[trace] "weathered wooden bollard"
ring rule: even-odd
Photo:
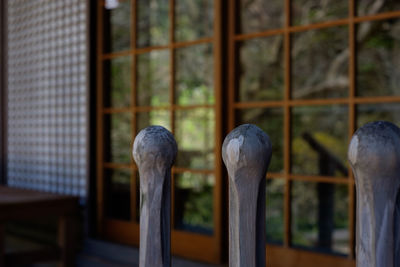
[[[378,122],[368,123],[356,131],[349,146],[348,157],[355,176],[357,196],[356,251],[356,255],[357,267],[396,267],[400,266],[400,197],[399,193],[400,185],[400,129],[392,123],[380,121]]]
[[[170,227],[171,169],[177,153],[177,146],[173,135],[167,130],[160,126],[150,126],[139,132],[135,139],[133,147],[133,156],[139,169],[140,181],[140,205],[141,209],[140,216],[140,236],[139,267],[170,267]]]
[[[270,139],[264,132],[255,125],[245,124],[236,128],[225,138],[222,149],[223,160],[227,168],[229,176],[229,267],[265,267],[265,187],[266,181],[265,177],[269,164],[272,151]]]

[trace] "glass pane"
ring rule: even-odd
[[[345,254],[349,254],[349,233],[348,229],[349,225],[348,212],[348,185],[344,185],[325,183],[318,183],[298,181],[292,183],[291,195],[292,199],[291,206],[292,217],[291,228],[292,233],[291,242],[293,246],[299,247],[310,248],[317,251],[330,253]]]
[[[118,219],[123,220],[130,220],[131,216],[131,200],[130,198],[131,194],[130,190],[131,176],[131,170],[120,169],[122,170],[105,170],[105,204],[106,216],[110,218]]]
[[[400,103],[386,103],[382,104],[369,104],[357,105],[356,112],[357,110],[357,128],[358,128],[369,122],[377,121],[382,120],[388,121],[393,123],[400,127]]]
[[[396,95],[400,95],[400,70],[399,66],[400,58],[400,19],[395,20],[389,20],[373,22],[368,22],[360,23],[357,28],[357,90],[357,94],[361,96],[373,96]]]
[[[213,109],[199,108],[198,109],[182,110],[178,110],[176,113],[176,122],[175,137],[178,144],[178,152],[176,166],[199,169],[214,169],[215,128],[215,117]]]
[[[210,104],[214,104],[214,88],[213,84],[214,78],[213,51],[212,44],[201,44],[199,45],[191,46],[177,49],[175,54],[176,60],[176,97],[175,101],[179,105]]]
[[[177,229],[211,235],[213,232],[213,199],[214,175],[209,175],[197,174],[187,172],[175,175],[175,196],[174,200],[175,206],[174,221],[175,225],[174,228]]]
[[[240,19],[241,23],[240,28],[240,32],[243,33],[260,32],[272,29],[276,29],[284,27],[284,5],[285,1],[279,0],[240,0]]]
[[[169,43],[169,0],[137,0],[137,47],[143,47],[165,45]]]
[[[104,48],[105,52],[112,52],[117,51],[126,50],[130,49],[131,29],[130,25],[131,1],[127,0],[122,2],[114,1],[118,5],[107,5],[104,14]]]
[[[266,192],[266,237],[268,243],[273,243],[282,244],[284,236],[284,195],[285,179],[267,179]]]
[[[105,81],[104,88],[104,102],[105,107],[129,107],[131,104],[131,78],[132,72],[131,68],[132,58],[129,56],[125,57],[120,57],[113,59],[105,61],[104,72],[105,73],[104,77]]]
[[[335,27],[324,29],[312,30],[294,34],[293,42],[293,46],[291,54],[292,60],[292,98],[299,99],[324,98],[346,97],[348,94],[348,59],[349,55],[348,46],[348,34],[347,27]]]
[[[268,172],[283,172],[283,141],[284,143],[283,136],[284,136],[283,131],[284,128],[283,123],[283,108],[253,108],[251,109],[242,109],[237,111],[237,125],[248,123],[255,124],[268,134],[271,140],[272,144],[272,157],[270,165]]]
[[[214,11],[214,0],[175,0],[175,41],[189,41],[207,37],[212,37],[213,33]]]
[[[369,15],[371,15],[383,12],[394,11],[400,10],[400,1],[396,0],[387,0],[383,1],[371,0],[358,0],[357,3],[357,12],[358,16]]]
[[[164,106],[169,104],[170,69],[169,58],[170,52],[167,50],[160,50],[158,51],[153,51],[149,53],[141,54],[137,56],[137,106]]]
[[[306,25],[314,23],[330,21],[345,18],[348,16],[348,10],[349,0],[327,0],[323,1],[319,0],[293,0],[292,3],[293,25]]]
[[[170,131],[171,131],[171,118],[170,111],[166,110],[153,110],[155,111],[147,112],[141,112],[137,113],[137,128],[138,132],[143,129],[149,126],[154,125],[159,125],[164,127]]]
[[[132,114],[130,113],[116,113],[114,114],[106,115],[104,120],[105,136],[106,144],[104,153],[106,162],[125,163],[131,163],[132,135],[132,128],[131,124]]]
[[[344,105],[334,105],[330,106],[314,106],[294,107],[292,110],[292,136],[291,155],[292,173],[307,175],[336,176],[347,176],[347,156],[348,134],[348,108]]]
[[[239,92],[238,96],[240,101],[252,101],[275,100],[281,100],[283,96],[284,86],[284,66],[283,43],[283,36],[280,35],[271,37],[252,39],[241,43],[240,48],[240,73]]]

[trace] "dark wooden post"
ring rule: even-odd
[[[73,216],[68,214],[69,215],[63,215],[59,217],[58,222],[58,243],[61,250],[61,258],[58,267],[65,267],[74,266],[75,262],[75,245],[76,241],[75,222]]]
[[[229,266],[234,267],[265,267],[265,190],[266,174],[270,161],[272,150],[269,136],[255,125],[245,124],[236,128],[225,138],[222,149],[223,160],[227,168],[229,176]]]
[[[0,222],[0,266],[4,266],[5,264],[5,226],[4,222]]]
[[[173,135],[167,130],[160,126],[150,126],[139,132],[135,139],[133,147],[133,156],[139,169],[140,181],[140,236],[139,267],[170,267],[170,219],[171,177],[171,169],[177,153],[177,146]]]
[[[378,122],[368,123],[356,131],[349,146],[348,157],[355,176],[357,195],[356,251],[356,259],[358,267],[396,267],[400,266],[400,200],[399,192],[400,186],[400,129],[392,123],[380,121]]]

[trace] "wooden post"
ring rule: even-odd
[[[133,156],[139,169],[140,181],[140,234],[139,267],[170,267],[170,225],[171,169],[177,153],[177,146],[173,135],[167,130],[160,126],[150,126],[139,132],[135,139],[133,147]]]
[[[57,265],[60,267],[67,267],[75,265],[75,246],[76,240],[75,223],[73,217],[70,215],[64,215],[59,217],[58,222],[58,243],[61,250],[61,256],[60,263]]]
[[[4,222],[0,222],[0,266],[5,266],[5,226]]]
[[[225,138],[222,149],[223,160],[227,168],[229,176],[229,267],[265,267],[265,195],[266,173],[270,162],[272,150],[270,140],[267,134],[254,125],[246,124],[236,128]]]
[[[400,197],[399,193],[400,185],[400,129],[392,123],[380,121],[378,122],[368,123],[356,131],[350,143],[348,157],[355,176],[357,195],[356,251],[356,259],[358,267],[396,267],[400,266]]]

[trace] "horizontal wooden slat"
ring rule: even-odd
[[[137,55],[151,52],[153,51],[171,49],[176,49],[195,45],[207,43],[211,43],[213,42],[213,38],[201,38],[203,39],[198,39],[193,41],[189,41],[172,43],[170,45],[160,46],[154,46],[139,48],[134,49],[115,52],[103,54],[100,56],[99,60],[107,60],[124,56],[135,55]]]
[[[329,28],[329,27],[346,26],[350,23],[350,19],[345,18],[345,19],[336,20],[324,22],[305,25],[294,26],[288,27],[288,31],[291,33],[301,32],[309,30]],[[250,39],[255,38],[266,37],[276,35],[280,35],[285,33],[285,28],[279,29],[274,29],[266,31],[254,33],[238,34],[234,36],[234,41],[241,41]],[[367,21],[372,21],[390,19],[400,17],[400,11],[392,11],[394,12],[389,12],[378,14],[364,16],[358,17],[354,17],[354,22],[359,23]]]

